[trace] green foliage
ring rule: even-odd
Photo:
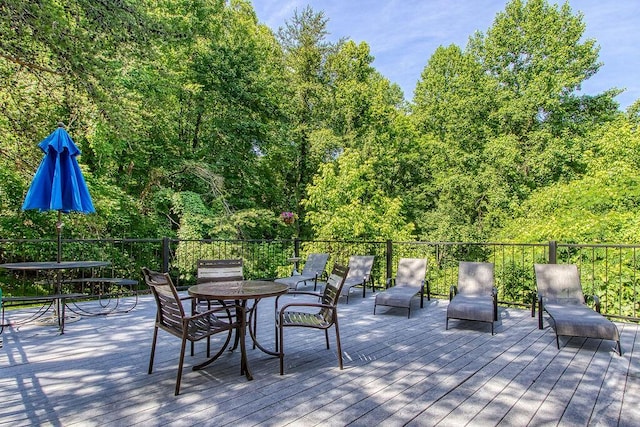
[[[582,82],[594,74],[600,67],[595,40],[583,40],[584,24],[580,15],[573,15],[568,5],[550,5],[544,0],[513,0],[498,14],[492,27],[485,34],[478,32],[470,39],[465,52],[455,46],[439,48],[429,61],[416,88],[412,117],[428,154],[425,161],[432,172],[424,187],[432,198],[424,203],[416,221],[419,234],[428,238],[485,240],[498,235],[520,205],[527,202],[531,194],[581,177],[587,170],[585,155],[589,133],[619,116],[613,97],[618,93],[615,89],[594,97],[577,96],[576,92]],[[526,232],[519,236],[526,240]]]
[[[313,227],[318,239],[375,240],[390,239],[400,241],[411,239],[412,226],[406,223],[401,213],[401,200],[388,197],[376,186],[374,163],[369,159],[365,159],[358,153],[346,149],[338,158],[335,163],[329,163],[322,166],[320,175],[308,189],[309,197],[302,202],[308,210],[307,219]]]
[[[535,241],[556,240],[566,242],[585,242],[633,243],[637,241],[637,229],[640,219],[637,212],[640,205],[640,176],[638,172],[640,139],[627,120],[621,118],[603,128],[599,136],[594,133],[593,145],[586,152],[584,157],[587,164],[586,174],[569,182],[562,182],[534,191],[528,199],[520,206],[514,206],[514,220],[508,223],[500,233],[502,239],[522,241]]]
[[[638,170],[638,102],[622,115],[613,99],[620,90],[613,88],[595,96],[581,96],[576,89],[599,69],[597,42],[584,38],[582,15],[544,0],[511,0],[486,32],[473,34],[464,49],[454,45],[437,49],[425,66],[410,106],[399,89],[376,71],[368,43],[345,40],[327,42],[327,17],[309,7],[296,12],[276,35],[258,22],[249,0],[213,0],[146,2],[44,0],[38,3],[10,0],[0,3],[0,30],[9,36],[0,40],[0,223],[1,237],[53,237],[55,213],[20,212],[21,203],[42,155],[35,146],[63,120],[82,152],[80,159],[98,214],[65,216],[64,237],[160,237],[244,239],[300,238],[470,240],[635,241]],[[277,216],[283,211],[295,212],[299,220],[287,226]]]

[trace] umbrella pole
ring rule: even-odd
[[[61,219],[61,212],[62,211],[58,210],[58,220],[56,224],[57,238],[57,262],[60,263],[61,261],[61,249],[62,237],[61,235],[62,231],[62,227],[63,225]]]
[[[62,211],[58,210],[58,219],[56,224],[57,240],[57,262],[60,263],[61,261],[62,226],[63,226],[61,218],[61,212]],[[61,300],[57,299],[55,302],[55,312],[54,316],[57,317],[58,326],[62,334],[64,330],[64,312]],[[56,293],[61,295],[61,272],[59,269],[56,273]]]

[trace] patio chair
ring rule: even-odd
[[[239,281],[244,280],[243,267],[243,259],[201,259],[197,261],[197,284],[233,281]],[[222,305],[216,301],[208,300],[199,300],[192,298],[192,315],[199,311],[205,311],[209,310],[214,306]],[[239,333],[236,332],[233,349],[237,348],[239,341]],[[194,344],[192,341],[191,346],[191,355],[193,355],[194,349]],[[235,304],[235,301],[227,301],[226,305]]]
[[[348,273],[348,268],[337,264],[333,268],[332,272],[327,281],[322,294],[303,291],[290,291],[289,294],[308,295],[320,297],[320,302],[294,302],[288,303],[278,308],[279,297],[276,298],[275,305],[276,318],[275,345],[280,361],[280,375],[284,375],[284,328],[293,327],[301,327],[325,330],[326,349],[330,349],[329,342],[328,329],[334,325],[335,329],[339,367],[343,370],[343,362],[339,331],[337,305],[343,285]]]
[[[161,329],[182,340],[175,391],[175,395],[179,394],[186,345],[187,341],[193,342],[208,338],[215,334],[222,333],[227,335],[220,349],[209,361],[215,360],[223,353],[230,341],[233,330],[239,328],[238,322],[234,322],[230,311],[237,307],[217,307],[207,311],[190,316],[186,315],[182,302],[170,277],[167,273],[159,273],[143,267],[142,272],[145,282],[150,288],[154,296],[157,306],[157,313],[155,323],[149,365],[148,374],[152,373],[158,330]]]
[[[619,355],[622,355],[619,332],[615,324],[600,314],[600,303],[598,297],[594,295],[595,305],[595,311],[586,305],[586,300],[582,289],[578,267],[574,264],[534,264],[537,289],[538,315],[539,329],[543,329],[543,310],[549,315],[551,324],[556,334],[556,341],[558,349],[560,349],[559,336],[580,337],[586,337],[616,341]]]
[[[301,274],[295,274],[289,277],[275,279],[275,282],[288,285],[291,290],[297,290],[298,285],[301,283],[307,284],[307,282],[313,281],[314,285],[314,291],[316,291],[318,279],[324,275],[326,266],[329,256],[327,253],[312,253],[308,255]]]
[[[351,288],[356,287],[362,287],[362,293],[363,299],[366,295],[366,286],[368,281],[373,291],[375,291],[371,276],[371,272],[374,261],[374,256],[351,256],[348,263],[349,271],[342,289],[341,296],[346,296],[346,303],[348,304]]]
[[[494,286],[494,264],[483,262],[460,262],[459,267],[457,287],[456,285],[451,286],[449,298],[451,299],[447,308],[446,323],[446,329],[448,330],[449,319],[471,320],[490,323],[492,336],[494,333],[494,321],[498,321],[497,300],[497,290]]]
[[[411,304],[414,298],[419,295],[420,299],[420,308],[423,308],[423,304],[425,289],[425,280],[427,260],[423,259],[401,258],[399,261],[396,277],[387,279],[387,289],[377,294],[374,303],[374,316],[378,305],[405,308],[408,310],[408,318],[410,318]],[[427,286],[427,299],[430,300],[429,288]]]
[[[197,261],[197,283],[219,282],[226,281],[240,281],[244,279],[243,268],[243,259],[216,259],[206,260],[202,259]]]

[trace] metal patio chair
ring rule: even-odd
[[[353,287],[362,287],[362,293],[363,299],[366,295],[366,287],[368,282],[374,292],[375,291],[372,280],[371,273],[374,262],[374,256],[354,256],[356,255],[350,257],[348,265],[349,271],[342,289],[341,296],[346,296],[346,302],[348,305],[350,292]]]
[[[471,320],[476,321],[486,322],[491,324],[491,333],[494,334],[494,322],[498,320],[497,295],[497,290],[494,285],[494,264],[483,262],[459,262],[458,280],[457,285],[452,286],[450,290],[450,301],[447,308],[446,329],[448,329],[449,319]]]
[[[586,300],[582,289],[579,272],[577,266],[573,264],[534,264],[537,289],[538,315],[539,329],[543,329],[543,311],[549,315],[551,324],[556,334],[556,341],[558,349],[560,349],[559,336],[586,337],[616,341],[618,354],[622,356],[622,351],[619,332],[615,324],[600,314],[600,303],[598,297],[594,295],[595,311],[586,305]]]
[[[187,341],[194,342],[207,338],[219,333],[227,334],[219,351],[208,362],[215,360],[223,353],[230,341],[233,330],[239,328],[239,324],[234,321],[230,310],[235,310],[235,307],[222,306],[190,316],[186,314],[180,297],[168,273],[159,273],[143,267],[142,272],[145,282],[150,288],[154,296],[157,306],[157,313],[155,321],[151,351],[148,370],[148,374],[152,374],[158,330],[161,329],[181,339],[182,343],[179,358],[178,370],[174,395],[179,395],[186,345]]]
[[[327,253],[310,253],[308,256],[301,273],[287,277],[275,279],[275,282],[288,285],[291,290],[297,290],[298,285],[302,283],[306,285],[308,281],[314,283],[314,291],[316,291],[318,279],[324,275],[326,266],[329,256]]]
[[[401,258],[399,262],[396,276],[387,280],[387,289],[377,294],[374,303],[374,316],[378,305],[405,308],[408,310],[408,319],[410,316],[411,308],[411,304],[414,298],[420,296],[420,308],[424,307],[425,281],[427,263],[427,259]],[[429,290],[427,285],[427,299],[430,300]]]
[[[275,344],[280,360],[280,375],[284,375],[284,329],[291,327],[300,327],[324,330],[327,349],[330,349],[328,331],[331,327],[335,328],[338,361],[340,369],[343,369],[342,352],[339,331],[337,306],[343,285],[349,268],[335,264],[325,286],[322,294],[303,291],[291,291],[287,294],[308,295],[321,298],[319,302],[290,302],[278,308],[279,297],[276,298],[275,306],[276,316],[276,340]]]

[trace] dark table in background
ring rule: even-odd
[[[52,261],[46,261],[44,262],[21,262],[0,264],[0,268],[12,271],[54,272],[56,273],[55,283],[53,284],[54,288],[54,294],[50,296],[55,307],[54,316],[57,317],[57,323],[61,334],[64,334],[65,312],[65,305],[64,301],[67,297],[71,297],[75,294],[63,294],[61,287],[61,278],[60,274],[63,270],[82,269],[96,268],[109,266],[111,262],[101,261],[64,261],[60,262]],[[28,299],[25,296],[25,301]]]

